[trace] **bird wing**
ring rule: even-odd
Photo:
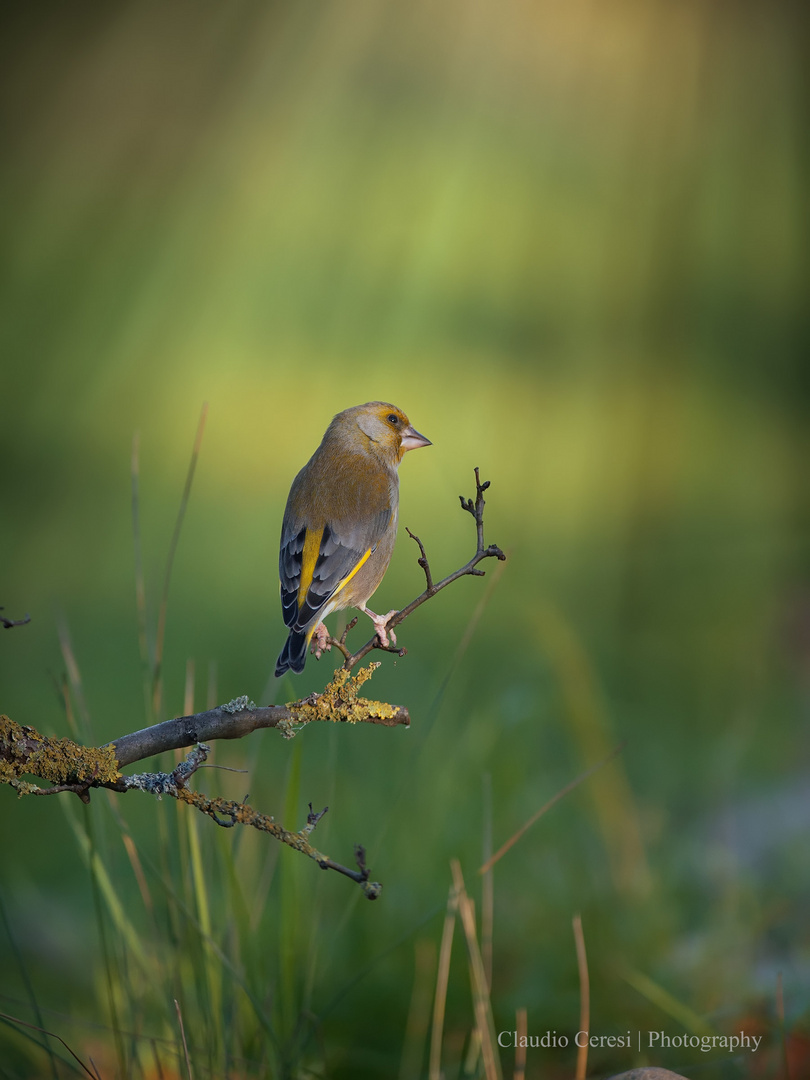
[[[283,621],[291,630],[300,631],[318,619],[324,608],[345,586],[373,553],[391,523],[392,510],[390,503],[370,520],[366,519],[362,525],[328,522],[320,530],[285,519],[282,531],[279,567]]]

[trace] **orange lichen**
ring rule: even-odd
[[[287,707],[293,715],[293,719],[279,724],[279,729],[287,737],[294,735],[299,727],[316,720],[351,723],[393,720],[400,712],[398,707],[390,704],[358,697],[358,692],[361,686],[371,678],[375,670],[380,666],[379,662],[373,662],[353,676],[343,668],[339,668],[323,692],[302,701],[288,703]]]
[[[112,783],[119,779],[118,764],[112,747],[83,747],[66,738],[54,739],[42,735],[33,727],[19,725],[3,714],[0,718],[0,782],[13,784],[21,794],[28,793],[35,786],[18,783],[23,775],[33,775],[53,784]]]

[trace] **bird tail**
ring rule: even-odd
[[[277,660],[274,676],[279,677],[285,673],[288,669],[295,673],[299,673],[303,671],[306,662],[307,650],[312,634],[312,630],[308,631],[291,631]]]

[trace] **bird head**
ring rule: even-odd
[[[382,454],[398,464],[407,451],[421,447],[431,445],[431,441],[414,429],[407,417],[398,407],[384,402],[371,402],[347,410],[334,419],[337,421],[346,418],[349,423],[354,423],[368,438]]]

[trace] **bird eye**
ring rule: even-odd
[[[386,419],[393,425],[397,425],[399,422],[399,417],[394,413],[388,415]]]

